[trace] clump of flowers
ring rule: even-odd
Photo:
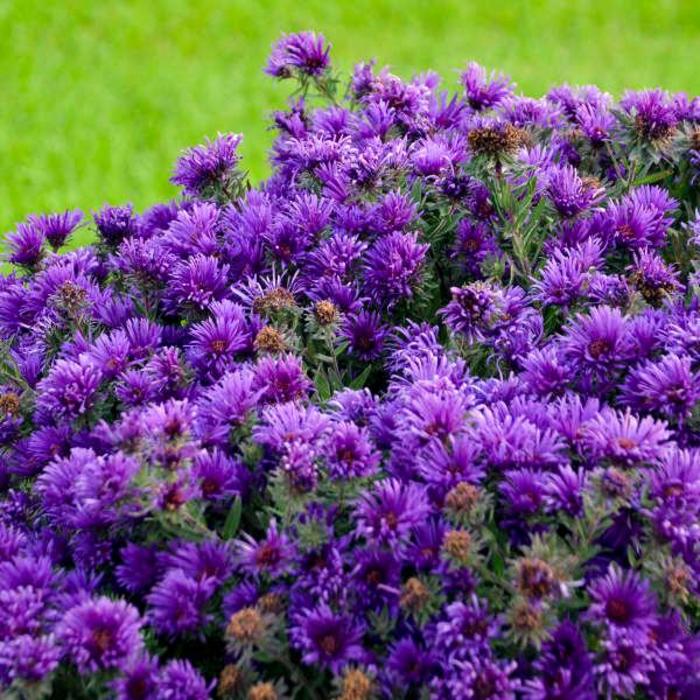
[[[182,154],[172,177],[182,196],[138,214],[131,206],[106,206],[93,214],[94,244],[66,250],[73,231],[86,222],[78,210],[30,217],[6,237],[7,259],[14,269],[0,280],[0,692],[7,698],[240,699],[527,698],[692,698],[700,696],[700,350],[698,151],[700,100],[658,90],[626,93],[619,103],[593,86],[553,88],[544,98],[523,97],[509,78],[471,62],[451,95],[431,72],[406,81],[369,63],[358,64],[343,91],[323,36],[309,32],[284,36],[274,48],[265,72],[297,87],[288,109],[273,116],[272,176],[254,188],[241,168],[238,134],[223,134]]]

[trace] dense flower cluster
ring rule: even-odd
[[[14,272],[0,280],[0,686],[11,698],[46,697],[193,700],[208,698],[369,700],[375,698],[578,700],[600,697],[696,698],[700,696],[700,336],[698,177],[700,173],[700,100],[656,90],[628,93],[617,103],[595,87],[556,87],[540,100],[519,96],[509,79],[469,63],[454,96],[442,91],[438,75],[427,73],[407,82],[368,63],[357,65],[342,99],[323,36],[305,32],[282,38],[265,71],[299,87],[288,110],[274,114],[273,175],[252,189],[239,167],[239,135],[226,134],[184,153],[174,170],[183,197],[138,214],[129,206],[107,206],[93,215],[96,243],[78,250],[61,250],[84,219],[80,211],[30,217],[6,237]]]

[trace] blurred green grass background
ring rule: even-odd
[[[442,73],[448,86],[455,85],[459,69],[470,59],[508,72],[526,94],[540,95],[554,83],[596,83],[610,91],[661,85],[669,89],[700,93],[700,2],[663,0],[499,1],[319,0],[259,0],[255,2],[216,0],[121,0],[109,3],[87,0],[0,0],[0,72],[3,94],[0,104],[0,235],[29,213],[79,207],[87,212],[105,203],[132,202],[138,209],[176,194],[168,180],[171,166],[180,150],[220,131],[244,132],[244,162],[255,180],[267,174],[266,150],[271,142],[265,116],[283,105],[287,89],[261,73],[270,45],[284,31],[311,29],[323,32],[333,44],[333,64],[347,73],[356,61],[373,57],[406,78],[429,67]]]

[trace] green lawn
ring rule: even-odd
[[[596,83],[615,93],[626,87],[662,86],[700,93],[700,2],[660,0],[554,1],[478,0],[431,1],[391,0],[171,0],[0,0],[0,72],[3,94],[0,103],[0,233],[29,213],[79,206],[87,211],[105,203],[132,202],[139,208],[175,194],[168,182],[171,164],[181,149],[219,131],[239,131],[245,134],[243,153],[254,179],[266,176],[267,113],[283,104],[286,89],[260,73],[270,46],[281,32],[312,28],[323,32],[333,43],[334,64],[347,72],[356,60],[375,57],[405,77],[430,67],[441,72],[449,85],[455,82],[458,70],[470,59],[508,71],[525,93],[540,94],[555,82]]]

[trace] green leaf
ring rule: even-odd
[[[321,371],[318,371],[314,379],[317,392],[321,400],[324,401],[328,400],[331,396],[332,392],[330,384],[325,372]]]
[[[227,517],[223,527],[222,536],[223,540],[230,540],[236,533],[240,524],[242,512],[242,502],[240,497],[236,496]]]
[[[368,364],[360,374],[354,379],[349,383],[349,387],[356,390],[364,387],[372,369],[372,365]]]

